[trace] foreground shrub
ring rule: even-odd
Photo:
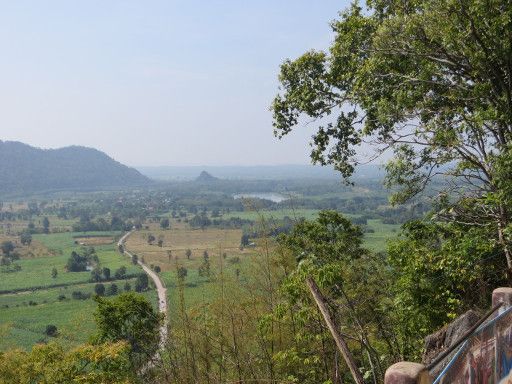
[[[30,352],[16,350],[0,353],[0,383],[18,384],[33,383],[73,383],[94,384],[99,383],[126,384],[135,382],[128,357],[129,347],[126,342],[119,341],[110,343],[95,345],[86,344],[67,352],[58,343],[41,344],[34,346]]]

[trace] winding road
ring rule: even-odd
[[[138,263],[142,268],[147,275],[152,279],[157,289],[158,301],[159,312],[163,314],[165,320],[163,321],[159,331],[160,335],[160,346],[161,350],[164,347],[167,336],[168,319],[167,310],[167,291],[160,278],[156,273],[139,259],[138,258]],[[125,243],[126,239],[135,231],[133,230],[128,232],[121,237],[118,242],[118,247],[123,246],[124,250],[124,254],[131,258],[133,256],[130,252],[126,250]]]

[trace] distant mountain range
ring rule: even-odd
[[[148,178],[135,169],[126,166],[114,160],[104,153],[92,148],[73,146],[57,149],[40,149],[18,142],[0,141],[0,194],[24,194],[60,190],[97,190],[102,188],[143,186],[151,182]]]
[[[156,182],[150,180],[171,181],[196,181],[204,184],[221,180],[280,180],[303,179],[341,179],[341,175],[330,167],[306,165],[246,166],[171,166],[130,168],[116,161],[104,153],[95,149],[79,146],[73,146],[57,149],[40,149],[20,142],[0,141],[0,196],[26,195],[58,191],[94,191],[113,188],[146,186]],[[381,167],[374,165],[365,165],[357,168],[354,178],[373,179],[380,179],[384,176]]]
[[[142,173],[152,179],[159,180],[197,180],[197,175],[204,172],[216,178],[234,180],[277,180],[300,179],[341,179],[340,173],[335,171],[332,166],[294,165],[271,165],[267,166],[141,166],[136,168]],[[377,165],[363,165],[356,168],[354,179],[382,179],[384,172],[381,166]]]

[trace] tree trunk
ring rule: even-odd
[[[341,353],[345,360],[354,380],[358,384],[364,384],[364,381],[351,353],[350,352],[345,341],[339,333],[331,317],[324,298],[315,282],[312,278],[307,278],[307,283],[315,301],[316,302],[333,337]]]

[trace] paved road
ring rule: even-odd
[[[163,314],[164,320],[160,328],[160,347],[163,348],[165,344],[167,337],[167,328],[168,324],[167,307],[167,291],[160,278],[156,273],[138,259],[138,264],[142,267],[145,272],[153,281],[157,289],[158,298],[159,304],[159,312]],[[131,258],[132,254],[126,250],[125,243],[126,239],[133,233],[133,229],[132,231],[126,233],[118,242],[118,246],[123,245],[124,249],[124,254]]]

